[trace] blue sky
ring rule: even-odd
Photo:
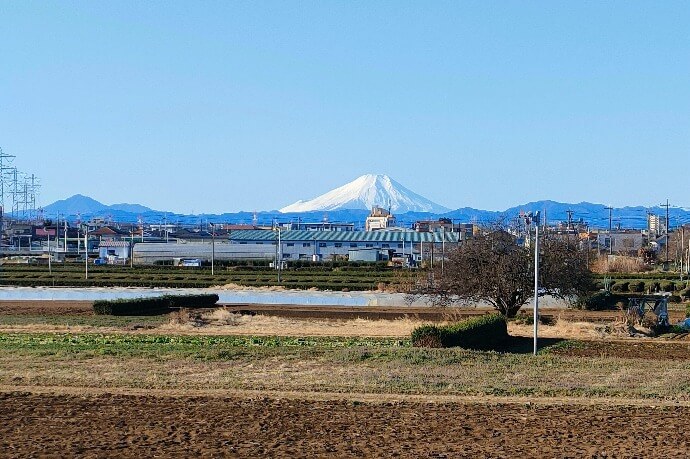
[[[655,205],[669,198],[672,204],[690,206],[689,166],[690,153],[690,2],[486,2],[327,1],[313,2],[4,2],[0,2],[2,37],[0,41],[0,148],[17,156],[16,166],[41,178],[41,203],[45,205],[76,193],[87,194],[105,203],[136,202],[158,209],[189,213],[276,209],[300,199],[309,199],[366,173],[386,173],[409,188],[445,206],[498,210],[533,200],[588,201],[617,205]]]

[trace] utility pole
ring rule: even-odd
[[[612,212],[613,208],[609,206],[609,207],[604,208],[608,210],[609,210],[609,254],[612,255],[613,253],[613,248],[612,227]]]
[[[533,319],[533,354],[536,355],[538,348],[538,330],[539,316],[538,312],[539,302],[539,281],[538,277],[539,269],[539,213],[537,212],[535,216],[535,235],[534,276],[534,296]]]
[[[48,260],[49,274],[53,275],[52,274],[52,262],[51,258],[52,258],[51,252],[51,248],[50,231],[49,230],[45,232],[47,232],[48,250]],[[57,229],[56,231],[56,236],[57,234]]]
[[[573,210],[568,209],[566,212],[568,216],[567,227],[567,242],[569,246],[570,240],[570,235],[572,228],[572,220]]]
[[[168,223],[167,214],[166,212],[164,219],[165,224],[164,228],[166,237],[166,245],[169,241],[169,235],[168,226],[167,221]]]
[[[441,227],[442,239],[442,247],[441,268],[441,276],[443,279],[444,275],[444,271],[445,251],[445,227],[443,226]]]
[[[666,204],[660,204],[660,207],[665,207],[666,209],[666,220],[665,237],[666,255],[666,259],[665,261],[667,265],[669,261],[669,209],[670,205],[668,200],[667,198]]]
[[[683,252],[685,249],[685,227],[682,225],[680,225],[680,281],[683,282]]]
[[[531,233],[530,228],[533,223],[535,228],[534,259],[534,294],[533,317],[533,354],[536,355],[538,350],[538,346],[539,300],[539,280],[538,276],[539,272],[539,239],[540,212],[534,213],[531,212],[523,216],[528,236]]]
[[[281,229],[282,228],[278,227],[278,283],[281,283],[282,258],[282,248],[281,233]]]
[[[210,224],[212,231],[212,251],[211,264],[212,276],[214,276],[214,271],[215,251],[215,225],[214,223],[210,223]]]
[[[85,279],[88,279],[88,223],[86,223],[85,228],[84,245],[85,243]]]

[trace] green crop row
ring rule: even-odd
[[[162,346],[192,346],[209,347],[213,346],[240,347],[258,346],[263,347],[295,347],[312,346],[337,348],[342,347],[392,347],[409,346],[411,341],[392,338],[343,337],[290,337],[268,336],[220,336],[148,335],[118,334],[114,335],[96,334],[34,334],[0,333],[0,345],[6,345],[26,347],[43,347],[53,345],[65,345],[87,347],[98,347],[118,345],[131,346],[147,346],[151,345]]]
[[[12,279],[4,278],[0,279],[0,285],[7,286],[17,286],[32,287],[45,286],[68,287],[144,287],[148,288],[155,287],[182,288],[206,288],[224,283],[219,279],[214,281],[182,280],[171,281],[167,280],[145,279],[132,280],[82,279],[76,278],[72,279],[48,278],[20,279]],[[365,290],[375,290],[381,282],[301,282],[286,280],[280,283],[276,280],[269,281],[248,281],[232,282],[239,285],[251,287],[270,286],[281,286],[286,288],[303,289],[315,288],[322,290],[342,290],[346,289],[358,291]]]

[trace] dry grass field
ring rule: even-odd
[[[632,339],[615,334],[615,325],[562,319],[540,329],[543,339],[539,355],[531,356],[531,326],[510,323],[511,344],[500,352],[453,349],[426,349],[410,347],[409,332],[424,321],[412,316],[391,320],[296,318],[238,314],[224,309],[146,318],[91,316],[82,305],[62,305],[58,315],[45,304],[40,311],[27,305],[0,305],[0,447],[3,457],[50,456],[110,457],[179,457],[192,455],[247,457],[686,457],[689,445],[683,430],[690,411],[690,340]]]

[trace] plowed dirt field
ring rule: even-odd
[[[252,457],[492,457],[496,458],[555,457],[639,457],[658,458],[687,457],[690,446],[685,427],[690,411],[688,407],[643,407],[574,405],[426,403],[412,402],[372,403],[345,401],[309,401],[296,399],[132,396],[128,395],[62,395],[10,393],[0,395],[0,449],[3,457]]]

